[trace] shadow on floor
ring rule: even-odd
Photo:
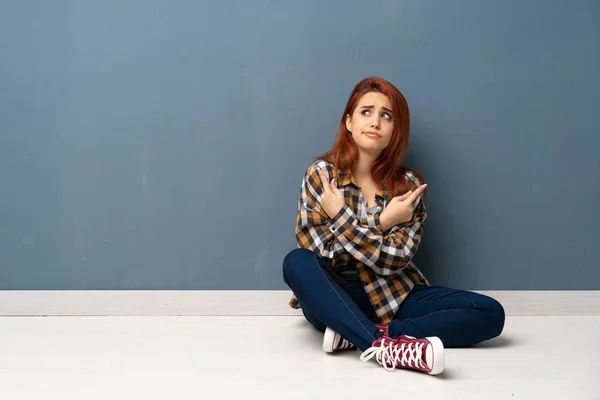
[[[513,338],[505,336],[499,336],[499,337],[467,347],[473,349],[483,349],[509,347],[514,347],[519,343]]]

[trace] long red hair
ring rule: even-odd
[[[377,185],[386,189],[391,197],[406,193],[410,188],[411,184],[405,175],[407,171],[411,171],[418,177],[422,184],[426,182],[418,171],[406,167],[401,164],[408,146],[410,133],[410,116],[407,101],[401,92],[392,84],[386,80],[378,77],[369,77],[358,82],[351,93],[341,118],[335,143],[330,150],[316,159],[326,161],[334,165],[338,170],[347,172],[352,170],[358,159],[358,150],[350,132],[346,127],[346,115],[352,115],[359,100],[363,95],[369,92],[376,92],[386,95],[391,102],[393,122],[393,132],[390,142],[373,164],[371,168],[371,177]]]

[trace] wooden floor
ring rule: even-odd
[[[0,399],[225,399],[359,399],[372,398],[395,399],[570,399],[600,399],[600,317],[508,317],[504,334],[500,337],[471,349],[446,349],[446,371],[437,377],[406,370],[388,372],[374,362],[361,363],[358,350],[334,354],[324,354],[321,348],[322,334],[311,328],[301,317],[0,317]]]

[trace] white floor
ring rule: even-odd
[[[247,399],[255,396],[259,399],[486,399],[600,399],[600,317],[508,317],[504,336],[470,349],[446,349],[446,371],[437,377],[405,370],[388,372],[374,362],[362,363],[359,359],[360,352],[353,351],[329,355],[321,351],[322,334],[311,328],[301,317],[4,317],[0,321],[0,399],[213,399]]]

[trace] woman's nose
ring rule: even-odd
[[[378,116],[374,116],[372,120],[371,121],[371,127],[378,129],[379,129],[379,127],[380,121]]]

